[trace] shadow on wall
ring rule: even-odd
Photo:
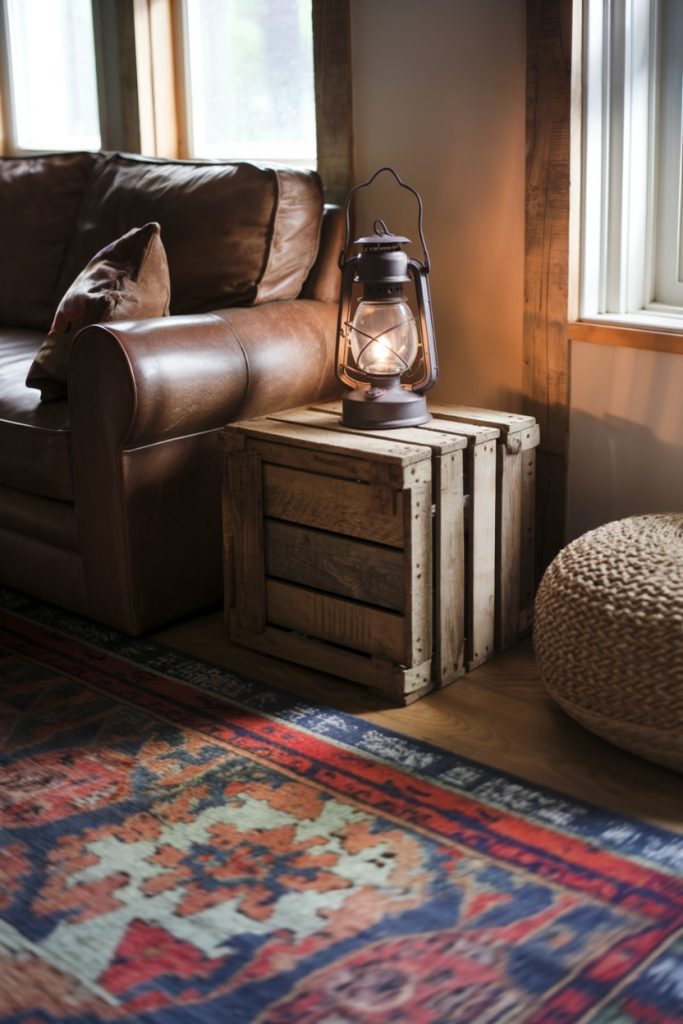
[[[604,523],[631,515],[653,512],[683,512],[683,445],[660,439],[648,426],[608,413],[600,418],[579,410],[572,410],[570,432],[568,494],[568,541]]]

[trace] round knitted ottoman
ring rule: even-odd
[[[570,543],[547,568],[535,602],[534,647],[542,680],[551,696],[576,720],[605,739],[646,759],[683,772],[683,514],[655,514],[628,518],[601,526]]]

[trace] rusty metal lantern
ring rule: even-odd
[[[360,429],[387,429],[422,424],[430,420],[424,393],[437,381],[438,369],[428,277],[430,266],[422,226],[422,199],[413,188],[405,184],[391,167],[381,167],[366,181],[352,189],[346,200],[346,237],[340,260],[342,275],[337,338],[337,377],[348,389],[343,398],[342,422],[347,426]],[[411,239],[391,233],[382,219],[374,220],[373,233],[355,240],[361,251],[349,256],[350,208],[352,198],[359,190],[368,186],[384,171],[393,175],[397,183],[415,196],[418,206],[418,229],[424,261],[408,256],[404,248]]]

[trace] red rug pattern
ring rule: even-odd
[[[117,635],[6,594],[0,623],[0,1024],[87,1024],[104,1021],[156,1024],[462,1024],[568,1024],[572,1022],[673,1024],[682,1020],[683,992],[683,841],[680,836],[554,794],[331,710],[306,705],[194,659]]]

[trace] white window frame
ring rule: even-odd
[[[663,168],[658,160],[659,102],[658,88],[661,53],[661,0],[584,0],[583,35],[583,154],[581,178],[581,240],[579,302],[579,319],[663,329],[683,330],[683,305],[656,302],[657,265],[661,252],[657,206]],[[680,178],[680,165],[672,170]]]
[[[657,176],[658,204],[656,226],[656,248],[654,256],[654,293],[657,301],[652,306],[664,312],[672,307],[683,308],[683,197],[682,190],[683,168],[683,4],[678,0],[660,0],[664,9],[660,46],[662,58],[662,86],[659,111],[660,125]]]

